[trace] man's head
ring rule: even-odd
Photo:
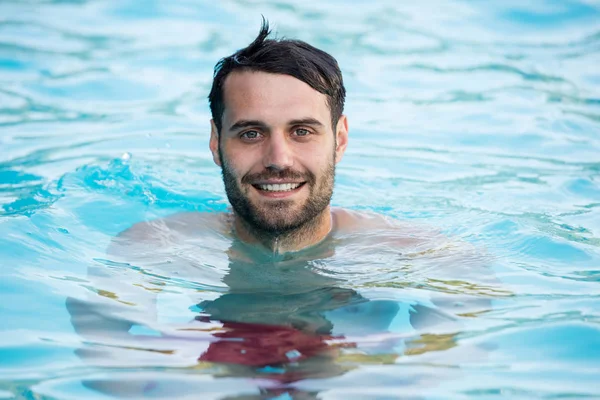
[[[328,209],[333,189],[335,165],[341,159],[347,144],[347,120],[342,114],[345,95],[341,73],[335,59],[326,53],[300,41],[267,39],[269,32],[268,25],[263,23],[259,36],[247,47],[220,61],[215,68],[213,85],[209,98],[213,118],[210,145],[215,162],[221,166],[227,195],[236,213],[249,227],[261,233],[275,236],[292,232],[315,221]]]
[[[219,61],[215,67],[212,87],[209,96],[209,103],[213,121],[219,133],[222,127],[222,118],[225,107],[224,92],[223,88],[227,77],[233,72],[250,71],[289,75],[307,84],[316,91],[326,95],[331,114],[331,120],[334,131],[343,111],[346,94],[341,72],[337,62],[331,55],[302,41],[283,39],[267,39],[270,33],[268,22],[264,20],[261,29],[256,39],[248,46]]]

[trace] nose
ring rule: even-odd
[[[284,132],[274,132],[269,136],[269,140],[266,149],[266,153],[264,157],[264,167],[269,169],[282,170],[292,167],[293,163],[293,150]]]

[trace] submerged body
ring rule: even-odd
[[[125,363],[193,368],[220,368],[219,375],[254,377],[268,380],[277,387],[305,379],[334,376],[350,371],[355,363],[394,363],[401,356],[424,355],[456,346],[455,333],[461,331],[460,315],[481,313],[490,309],[490,297],[498,289],[485,264],[491,261],[473,248],[432,230],[370,214],[332,209],[332,230],[317,244],[296,252],[273,252],[258,244],[238,240],[232,214],[184,213],[135,225],[114,239],[105,265],[89,268],[89,279],[97,294],[85,299],[70,299],[68,305],[76,331],[89,342],[101,345],[78,353],[88,364],[107,366]],[[392,298],[384,291],[378,290],[379,282],[404,288],[400,295]],[[121,394],[124,388],[105,387],[95,382],[91,387],[102,392]],[[143,382],[126,389],[145,393],[153,382]],[[457,357],[482,357],[478,349],[459,355],[448,353],[456,363]],[[433,286],[437,297],[429,297]]]
[[[268,250],[259,245],[241,241],[236,235],[231,214],[184,213],[135,225],[115,238],[108,252],[112,269],[99,266],[89,268],[89,276],[102,297],[125,306],[135,313],[139,307],[147,313],[143,317],[152,323],[160,323],[160,304],[155,300],[179,281],[198,282],[198,288],[186,288],[185,292],[200,293],[207,290],[222,294],[211,302],[220,306],[200,307],[217,321],[258,323],[296,327],[312,333],[331,333],[333,328],[321,329],[322,321],[308,323],[295,321],[297,310],[307,312],[312,304],[300,305],[302,296],[312,297],[313,315],[343,307],[346,301],[358,299],[356,289],[376,288],[380,280],[390,283],[390,274],[396,276],[397,284],[406,287],[407,293],[428,285],[448,285],[448,290],[440,290],[436,298],[420,298],[426,303],[453,312],[472,313],[490,305],[486,297],[501,292],[496,286],[494,277],[487,268],[490,261],[485,255],[465,243],[457,241],[435,231],[386,219],[376,214],[363,214],[335,208],[332,213],[333,228],[322,241],[302,251],[282,253]],[[339,289],[352,294],[340,302],[338,296],[332,304],[323,305],[318,293]],[[387,330],[385,322],[369,326],[380,332]],[[428,323],[421,314],[418,326]],[[354,322],[355,329],[364,330],[365,326]],[[115,279],[114,270],[124,279]],[[463,288],[454,293],[452,287]]]

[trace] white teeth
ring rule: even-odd
[[[300,183],[286,183],[284,184],[273,184],[257,185],[261,190],[270,191],[289,191],[295,189],[301,185]]]

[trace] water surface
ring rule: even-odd
[[[412,5],[389,1],[323,2],[237,0],[233,1],[6,1],[0,2],[0,317],[0,398],[70,399],[120,397],[193,398],[514,398],[599,397],[600,347],[600,75],[600,7],[594,1],[427,1]],[[230,258],[233,243],[225,237],[182,241],[166,250],[135,251],[136,261],[106,253],[112,238],[132,224],[182,212],[223,212],[228,208],[219,173],[208,150],[209,112],[206,99],[217,59],[247,44],[257,34],[261,13],[269,18],[278,35],[303,39],[333,54],[340,62],[348,92],[346,110],[351,128],[349,149],[338,169],[333,205],[379,214],[409,226],[427,226],[441,233],[430,245],[399,248],[392,243],[370,243],[363,238],[343,237],[317,259],[263,260],[257,264]],[[401,241],[404,230],[387,235]]]

